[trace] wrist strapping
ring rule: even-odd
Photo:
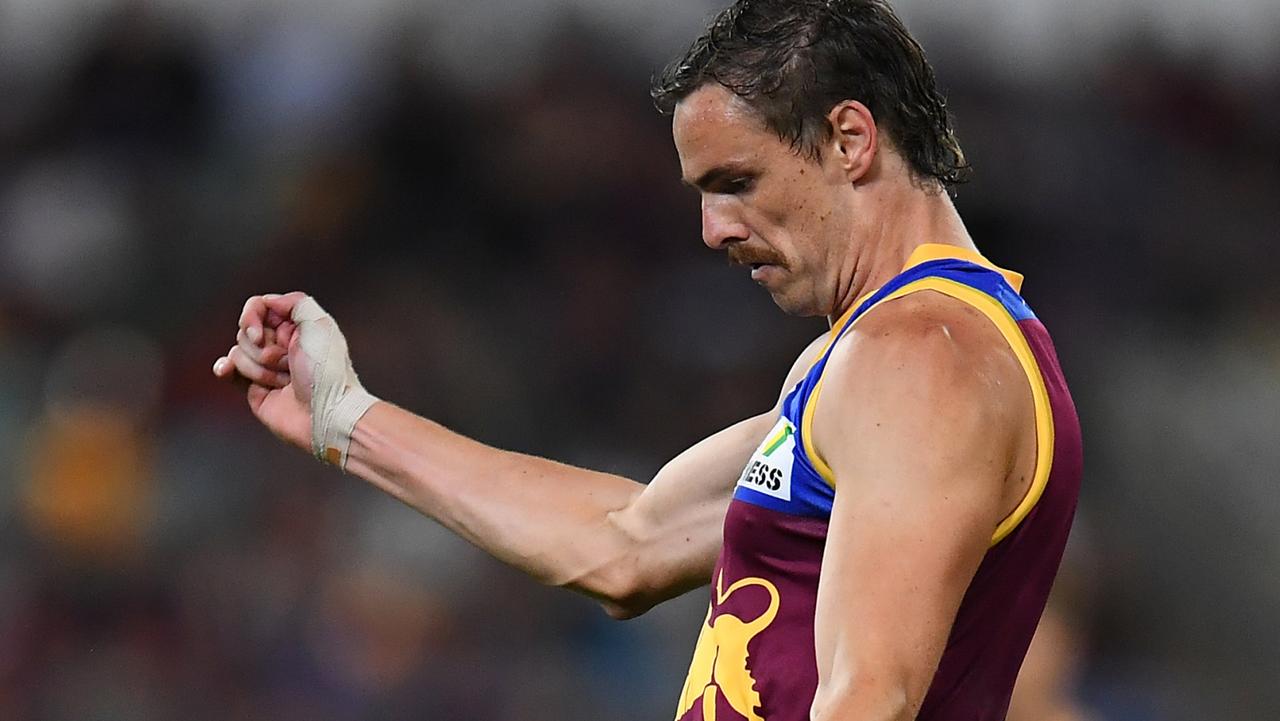
[[[297,327],[301,348],[310,362],[313,380],[311,389],[312,451],[318,459],[345,469],[353,430],[357,422],[378,399],[366,391],[360,383],[351,362],[347,343],[335,320],[311,297],[306,297],[294,307],[291,316]]]

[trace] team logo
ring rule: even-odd
[[[787,418],[781,417],[751,458],[739,479],[737,485],[786,501],[791,501],[791,480],[795,443],[795,426]]]
[[[762,702],[750,669],[749,642],[773,623],[778,611],[780,599],[777,587],[766,579],[751,577],[741,579],[724,589],[722,571],[718,578],[706,620],[702,627],[676,714],[677,721],[766,721],[759,711]],[[736,593],[734,609],[742,614],[742,609],[759,610],[754,614],[735,615],[724,607]],[[725,703],[735,716],[718,718],[719,711]],[[752,587],[762,589],[768,595],[766,605],[758,592],[745,591]]]

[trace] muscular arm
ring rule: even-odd
[[[890,303],[870,314],[832,356],[815,416],[815,444],[834,472],[837,490],[821,572],[815,623],[819,686],[811,717],[816,721],[907,721],[915,718],[936,670],[962,598],[989,545],[992,532],[1025,486],[1011,481],[1032,410],[1030,392],[1017,362],[997,330],[975,312],[939,295],[923,293]]]
[[[730,489],[748,456],[771,425],[773,411],[741,422],[706,439],[671,460],[647,486],[625,478],[486,446],[390,404],[378,403],[358,422],[347,469],[437,521],[501,560],[529,573],[541,582],[581,591],[601,601],[612,616],[630,617],[663,600],[707,582],[721,541],[721,527]]]
[[[779,407],[738,423],[694,445],[666,464],[648,484],[480,444],[390,403],[377,402],[354,425],[346,469],[444,525],[497,558],[524,571],[543,583],[566,587],[594,597],[615,617],[629,617],[708,581],[721,544],[723,518],[735,482],[747,459],[777,418]],[[277,434],[298,446],[309,448],[308,421],[299,425],[283,387],[299,372],[282,375],[283,367],[265,368],[259,362],[283,361],[283,352],[265,352],[254,339],[272,338],[268,309],[250,299],[237,346],[214,367],[218,375],[237,373],[252,381],[248,397],[256,415]],[[819,344],[816,340],[793,367],[783,394],[802,376]],[[288,315],[282,296],[270,301],[277,320]],[[296,351],[290,350],[288,363],[297,364]]]

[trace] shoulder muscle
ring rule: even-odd
[[[833,352],[824,376],[824,389],[815,410],[814,439],[820,452],[834,467],[870,469],[890,460],[894,448],[905,452],[931,450],[935,462],[959,468],[976,463],[1005,465],[1000,479],[1006,475],[1018,437],[1017,432],[1031,411],[1030,393],[1018,360],[998,329],[981,312],[957,300],[929,291],[922,291],[882,305],[866,315]]]

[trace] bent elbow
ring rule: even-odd
[[[608,588],[606,593],[598,597],[599,602],[607,614],[614,620],[628,620],[641,616],[657,604],[659,598],[642,583],[639,575],[632,568],[620,574]]]
[[[578,591],[596,600],[610,618],[617,620],[628,620],[644,614],[656,604],[657,598],[644,584],[637,563],[634,559],[617,559],[567,580],[552,583],[551,585]]]
[[[606,599],[599,602],[608,616],[614,620],[623,621],[634,619],[642,615],[652,608],[654,604],[634,599]]]

